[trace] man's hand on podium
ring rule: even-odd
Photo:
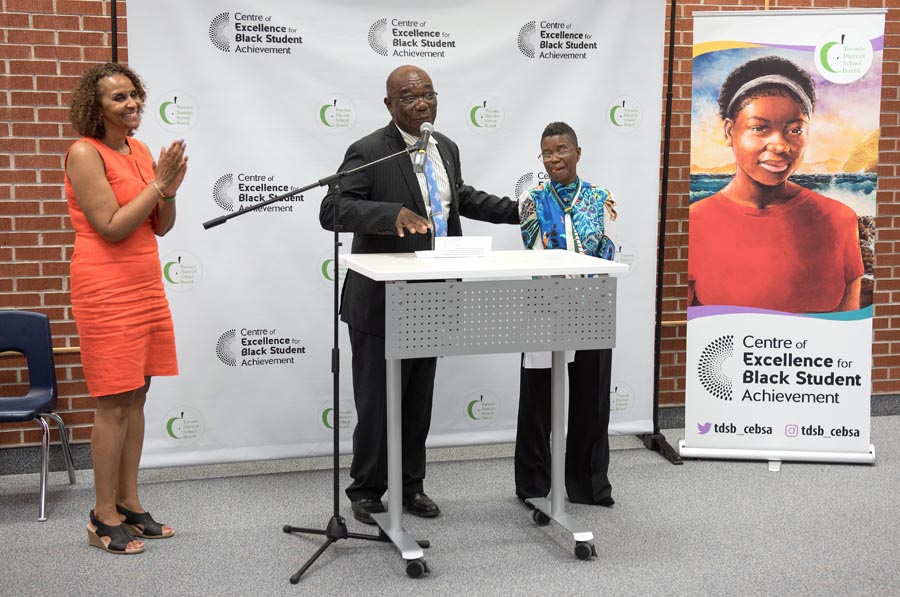
[[[404,237],[406,230],[412,234],[421,233],[426,233],[431,227],[431,222],[405,207],[401,207],[396,219],[395,226],[397,233],[400,237]]]

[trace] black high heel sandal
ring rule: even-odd
[[[90,523],[92,524],[87,527],[89,544],[93,546],[98,547],[109,553],[121,555],[131,555],[143,553],[146,549],[143,546],[138,549],[127,550],[128,543],[134,540],[122,524],[114,526],[104,524],[97,519],[92,509],[90,512]],[[105,536],[111,540],[108,545],[101,539]]]
[[[172,537],[175,530],[163,531],[163,525],[154,520],[151,516],[149,512],[137,513],[129,510],[117,504],[116,508],[119,513],[125,516],[124,524],[132,534],[136,537],[151,539],[160,539]]]

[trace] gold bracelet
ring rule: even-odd
[[[157,192],[160,196],[162,200],[169,202],[174,201],[175,196],[168,196],[164,194],[159,185],[155,179],[151,181]]]

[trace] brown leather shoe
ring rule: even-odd
[[[440,510],[436,503],[423,492],[418,492],[408,496],[404,496],[403,500],[403,504],[406,508],[408,513],[416,516],[429,518],[439,516]]]
[[[365,524],[373,525],[377,524],[372,517],[372,514],[385,512],[385,507],[380,499],[372,498],[365,498],[351,502],[351,507],[353,515],[356,520]]]

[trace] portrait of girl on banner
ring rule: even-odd
[[[872,305],[872,287],[878,124],[841,113],[868,87],[864,78],[858,85],[833,85],[802,63],[812,63],[811,52],[784,51],[791,59],[773,53],[771,49],[743,48],[713,52],[695,57],[688,270],[689,306],[729,305],[793,313],[822,313],[857,310]]]

